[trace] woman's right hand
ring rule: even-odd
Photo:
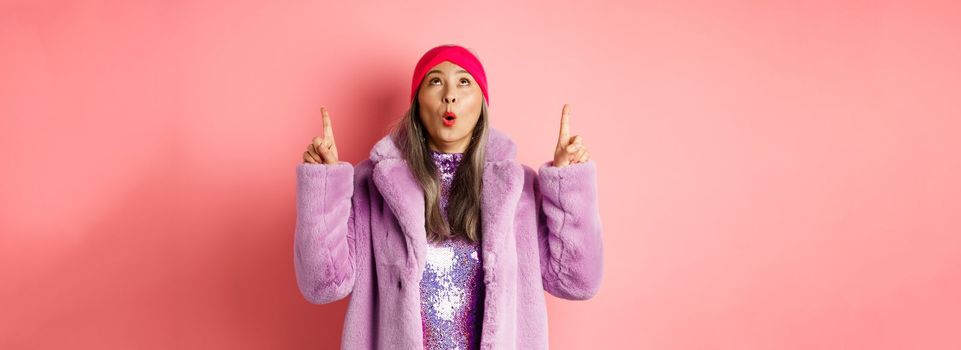
[[[326,107],[321,107],[324,128],[323,137],[319,136],[313,138],[313,142],[307,146],[307,151],[304,152],[304,159],[305,163],[318,164],[338,164],[338,154],[335,142],[331,122]]]

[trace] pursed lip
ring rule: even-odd
[[[456,119],[456,114],[450,111],[445,112],[443,116],[445,120],[448,116],[453,118]]]

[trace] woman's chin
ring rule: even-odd
[[[467,136],[465,133],[459,132],[456,130],[440,130],[437,134],[437,138],[439,142],[446,143],[451,143],[459,141],[463,139]]]

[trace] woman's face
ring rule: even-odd
[[[443,61],[432,68],[425,76],[421,83],[418,94],[419,116],[429,135],[429,145],[431,149],[449,153],[463,153],[469,144],[473,130],[479,118],[484,97],[481,89],[472,76],[461,67],[449,61]],[[455,118],[449,118],[449,113]]]

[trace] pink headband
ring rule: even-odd
[[[427,72],[436,65],[444,61],[449,61],[462,67],[473,76],[480,87],[486,100],[489,105],[489,100],[486,77],[483,67],[478,59],[466,49],[460,46],[454,45],[442,45],[433,48],[428,51],[421,57],[416,66],[413,74],[410,97],[410,102],[413,102],[417,89]]]

